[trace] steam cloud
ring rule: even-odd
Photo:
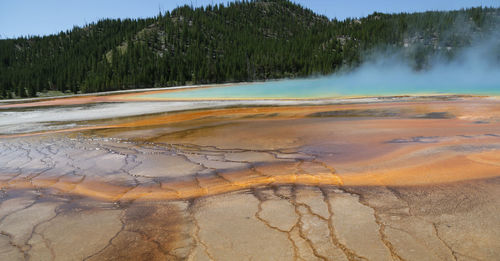
[[[450,48],[441,50],[429,57],[425,68],[416,71],[414,61],[407,58],[412,51],[408,48],[386,51],[373,51],[365,56],[365,62],[358,68],[349,72],[336,74],[323,78],[315,79],[323,85],[329,85],[339,89],[340,95],[344,89],[346,93],[363,95],[406,94],[427,93],[431,94],[442,93],[499,95],[500,91],[500,35],[499,26],[493,26],[496,28],[487,33],[473,35],[470,46],[455,50],[455,55],[451,58],[444,55]],[[473,34],[467,26],[457,26],[460,34]]]

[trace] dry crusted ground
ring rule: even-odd
[[[500,260],[500,104],[497,100],[472,98],[447,101],[294,107],[237,108],[177,113],[119,120],[108,126],[104,120],[83,131],[77,129],[41,135],[5,136],[0,139],[0,260],[336,260]]]

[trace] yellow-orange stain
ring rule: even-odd
[[[212,109],[167,113],[160,115],[137,117],[130,119],[124,118],[121,123],[98,125],[46,131],[7,135],[0,135],[0,138],[12,138],[48,134],[105,129],[128,128],[154,126],[184,122],[211,117],[228,117],[234,120],[240,119],[246,116],[261,114],[275,114],[272,119],[295,118],[302,118],[307,117],[311,114],[319,112],[338,111],[359,110],[361,114],[365,110],[394,110],[393,112],[400,112],[402,117],[411,117],[424,115],[433,112],[441,112],[445,111],[458,118],[470,121],[481,120],[487,118],[500,117],[500,102],[493,100],[487,100],[479,98],[471,98],[464,101],[428,102],[404,102],[382,103],[351,104],[307,106],[285,106],[251,107],[216,109]],[[1,105],[0,108],[23,107],[57,105],[81,104],[102,101],[113,101],[130,96],[134,97],[140,94],[123,94],[121,95],[80,97],[61,99],[23,104],[13,104]],[[420,122],[415,121],[416,125]]]
[[[423,186],[497,177],[500,176],[500,154],[496,150],[467,155],[462,155],[451,157],[442,157],[435,160],[429,160],[422,162],[415,166],[380,170],[372,172],[352,173],[279,174],[275,176],[271,173],[265,173],[266,176],[251,174],[247,170],[233,173],[225,173],[223,179],[219,176],[203,177],[195,179],[162,183],[161,186],[141,185],[135,187],[115,185],[97,180],[71,181],[37,178],[30,180],[24,178],[0,182],[1,188],[16,189],[24,189],[43,188],[54,189],[62,193],[79,195],[107,201],[150,200],[180,200],[214,195],[267,186],[292,185],[317,186]]]
[[[337,168],[336,163],[344,169],[353,169],[359,165],[375,166],[357,171],[299,174],[292,171],[273,171],[273,168],[264,168],[264,173],[245,171],[222,173],[217,176],[199,177],[181,181],[162,182],[161,186],[140,184],[136,187],[106,183],[98,179],[64,179],[39,177],[32,179],[21,178],[0,182],[2,188],[15,189],[49,188],[65,193],[87,196],[107,201],[130,200],[167,200],[186,199],[244,190],[257,187],[276,185],[337,186],[423,186],[497,177],[500,176],[500,154],[497,150],[455,153],[444,152],[427,156],[410,157],[414,152],[425,149],[431,150],[441,146],[467,144],[483,145],[495,138],[459,139],[459,135],[466,134],[482,135],[500,130],[500,123],[494,120],[500,118],[500,102],[492,100],[470,99],[465,101],[388,103],[308,106],[237,108],[213,109],[172,113],[129,119],[113,124],[73,128],[52,131],[0,136],[0,138],[24,137],[34,135],[105,129],[148,127],[192,121],[207,118],[220,118],[226,121],[243,120],[252,121],[247,116],[263,114],[276,114],[271,120],[281,119],[306,118],[310,113],[342,110],[393,109],[404,114],[406,118],[388,118],[359,121],[339,122],[335,126],[343,125],[336,138],[371,146],[387,146],[385,142],[394,138],[424,136],[447,136],[449,140],[441,141],[437,145],[425,143],[416,143],[385,151],[379,155],[371,155],[367,159],[342,162],[332,157],[332,168]],[[65,99],[34,103],[34,106],[69,104],[75,104],[125,98],[136,94],[128,94],[119,96],[88,97]],[[329,138],[330,132],[324,132],[320,135],[313,131],[326,126],[318,126],[304,131],[301,138],[319,141]],[[433,112],[448,112],[454,119],[429,119],[421,120],[421,116]],[[379,129],[376,135],[349,134],[353,129],[357,131]],[[473,120],[494,119],[485,127],[474,125]],[[274,169],[287,167],[278,165]],[[422,134],[423,126],[427,132]],[[283,131],[283,136],[287,135],[287,131]],[[386,162],[386,166],[380,164]]]

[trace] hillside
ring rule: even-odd
[[[0,98],[38,96],[40,92],[55,91],[70,93],[106,91],[124,89],[194,84],[249,81],[325,74],[356,67],[362,62],[368,50],[394,48],[400,50],[417,71],[426,68],[429,57],[435,56],[452,57],[460,48],[470,46],[476,39],[488,37],[495,28],[500,15],[500,9],[488,8],[477,8],[447,12],[431,12],[408,14],[385,14],[375,13],[363,19],[331,20],[286,0],[257,0],[195,8],[184,6],[149,19],[102,20],[81,28],[77,27],[56,35],[0,40]]]

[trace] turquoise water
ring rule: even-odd
[[[275,81],[242,85],[187,89],[174,92],[159,93],[139,96],[141,98],[188,99],[298,99],[331,98],[355,96],[379,96],[433,94],[460,94],[483,95],[500,95],[500,72],[498,77],[491,76],[483,77],[469,77],[465,75],[449,75],[437,73],[431,74],[412,74],[377,75],[370,73],[361,73],[356,75],[350,75],[309,79]]]

